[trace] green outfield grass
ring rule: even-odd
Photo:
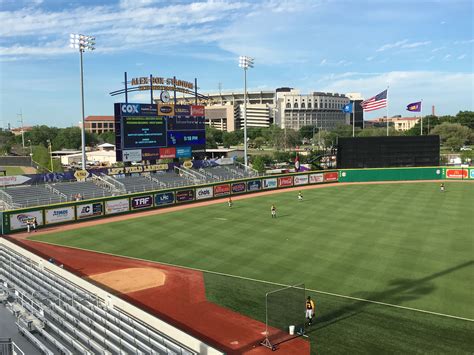
[[[130,256],[284,284],[306,283],[306,288],[467,318],[474,319],[474,241],[473,217],[474,183],[446,183],[447,191],[441,194],[437,182],[429,183],[337,186],[304,191],[304,201],[299,202],[295,191],[237,201],[231,209],[225,203],[74,230],[33,238],[43,241]],[[424,352],[447,353],[472,353],[474,349],[474,322],[461,320],[310,292],[317,301],[318,322],[309,330],[313,353],[401,353]],[[206,285],[209,299],[260,320],[264,319],[264,294],[277,287],[267,284],[206,273]],[[277,220],[270,217],[270,205],[275,203],[278,213]]]

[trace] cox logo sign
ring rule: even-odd
[[[133,114],[137,113],[138,114],[140,110],[140,105],[138,104],[123,104],[121,107],[122,112],[124,113]]]

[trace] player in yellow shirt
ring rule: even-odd
[[[310,296],[308,296],[306,302],[306,318],[308,321],[308,323],[309,327],[312,323],[312,320],[315,314],[315,305],[313,301]]]

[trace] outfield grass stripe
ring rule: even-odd
[[[406,310],[454,319],[471,322],[474,322],[474,319],[473,319],[436,312],[415,308],[409,307],[383,302],[367,299],[344,295],[308,288],[306,288],[307,291],[347,299],[384,306]],[[286,284],[263,280],[243,276],[235,275],[197,268],[174,264],[166,262],[154,261],[125,255],[125,258],[142,261],[151,262],[168,266],[186,269],[210,274],[249,281],[282,287],[289,287],[294,285]],[[99,252],[99,253],[116,257],[124,257],[123,255],[104,252]],[[75,247],[70,247],[79,250],[96,252],[98,251]],[[59,246],[63,246],[59,244],[38,241],[36,242]]]

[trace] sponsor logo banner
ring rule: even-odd
[[[175,105],[174,108],[175,116],[190,116],[191,114],[191,109],[189,105]]]
[[[174,193],[172,192],[167,192],[163,193],[160,193],[155,195],[155,205],[157,206],[169,204],[173,204],[174,202]]]
[[[293,178],[292,176],[288,176],[286,177],[282,177],[278,178],[278,187],[282,187],[293,186]]]
[[[159,150],[159,154],[161,159],[170,158],[175,158],[176,156],[176,148],[172,147],[167,147],[169,148],[160,148]]]
[[[246,184],[242,182],[243,183],[232,183],[231,188],[233,194],[242,193],[246,191]]]
[[[247,182],[247,191],[256,191],[261,189],[262,185],[262,184],[261,180],[252,180]]]
[[[196,200],[211,198],[213,197],[213,188],[211,187],[204,187],[202,188],[196,188]]]
[[[16,175],[14,176],[6,176],[0,177],[0,185],[4,186],[13,185],[19,185],[24,183],[30,180],[30,178],[22,175]]]
[[[174,105],[170,104],[158,104],[158,115],[161,116],[175,116]]]
[[[308,175],[296,175],[298,176],[294,176],[294,185],[303,185],[308,184],[309,179]]]
[[[119,103],[122,116],[132,116],[143,115],[156,116],[157,114],[157,108],[155,104],[132,104],[128,103],[130,104],[120,104]]]
[[[268,189],[277,188],[278,184],[277,183],[277,178],[268,178],[263,180],[263,189]]]
[[[201,105],[191,105],[191,116],[205,116],[205,107]]]
[[[52,209],[46,209],[45,212],[45,224],[49,224],[65,222],[74,220],[75,216],[74,215],[74,205],[69,207],[58,208]]]
[[[159,152],[159,148],[147,148],[140,151],[142,151],[141,156],[142,156],[142,160],[156,160],[160,158]]]
[[[122,155],[123,161],[126,162],[137,162],[142,160],[142,150],[140,149],[134,149],[132,150],[123,150]]]
[[[99,216],[103,214],[103,205],[100,201],[96,203],[85,204],[77,205],[76,208],[76,214],[78,219],[88,218],[90,217]]]
[[[446,172],[446,178],[460,179],[464,178],[468,178],[468,169],[447,169]]]
[[[27,228],[27,224],[28,220],[33,220],[31,219],[36,218],[38,225],[43,225],[43,216],[42,211],[30,211],[28,212],[24,212],[16,214],[11,214],[10,217],[10,229],[13,230]]]
[[[192,155],[192,151],[191,147],[177,147],[176,150],[176,157],[179,158],[190,158]]]
[[[220,185],[214,186],[214,195],[215,197],[220,196],[229,195],[230,193],[230,185],[228,184],[224,184]]]
[[[140,209],[145,208],[152,207],[153,205],[153,199],[152,195],[144,195],[146,196],[133,197],[131,200],[131,206],[132,210]]]
[[[88,176],[89,176],[89,172],[86,170],[78,170],[74,173],[74,177],[75,177],[77,181],[85,181]]]
[[[129,211],[129,202],[128,198],[124,198],[126,199],[119,199],[107,201],[105,203],[105,214],[112,214],[124,212]]]
[[[326,172],[328,173],[324,173],[324,180],[325,182],[334,181],[338,181],[338,172]]]
[[[193,189],[190,189],[186,190],[182,190],[176,191],[176,201],[179,202],[183,202],[190,201],[194,200],[194,191]]]
[[[323,173],[318,173],[314,174],[310,174],[309,177],[309,183],[311,184],[318,183],[322,183],[324,181],[324,177]]]
[[[474,179],[474,169],[470,169],[470,178],[473,179]]]

